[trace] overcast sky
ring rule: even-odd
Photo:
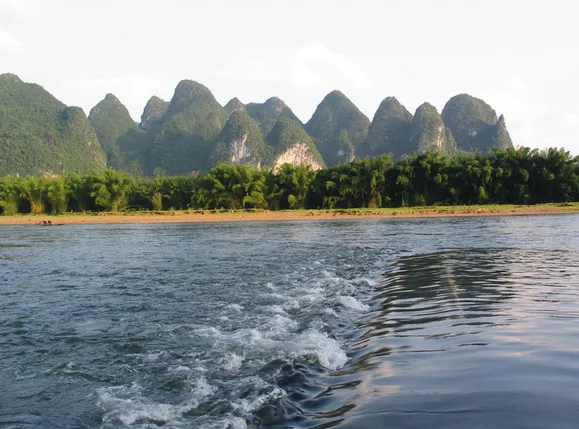
[[[382,98],[394,95],[412,112],[426,100],[441,110],[451,96],[465,92],[487,101],[499,114],[503,113],[515,144],[536,147],[562,146],[579,155],[579,7],[576,1],[494,0],[295,0],[287,1],[265,0],[154,0],[0,0],[0,71],[18,74],[24,81],[38,83],[68,105],[80,105],[87,112],[110,91],[124,103],[137,121],[147,100],[153,95],[169,100],[178,81],[191,78],[207,86],[222,105],[236,95],[242,102],[262,102],[273,95],[282,98],[305,123],[324,96],[334,88],[342,91],[371,119]]]

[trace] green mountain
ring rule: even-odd
[[[187,174],[192,171],[204,169],[213,148],[213,143],[220,133],[227,119],[227,112],[215,99],[209,89],[199,83],[189,80],[183,80],[177,86],[173,97],[164,115],[159,121],[159,125],[155,131],[155,136],[149,162],[151,169],[160,169],[169,175]]]
[[[410,139],[411,125],[413,118],[412,114],[394,97],[387,97],[381,103],[373,118],[372,122],[369,127],[367,138],[360,150],[359,156],[369,156],[373,157],[392,152],[394,159],[399,159],[403,154],[408,153],[409,148],[408,144]]]
[[[1,74],[0,82],[0,175],[15,174],[27,175],[58,174],[65,172],[87,173],[104,169],[106,163],[106,158],[95,132],[82,109],[77,107],[67,107],[39,85],[26,83],[13,74]]]
[[[266,144],[258,124],[244,111],[233,111],[229,119],[215,142],[214,148],[209,159],[209,168],[220,162],[247,164],[256,167],[269,163],[269,149]]]
[[[141,119],[140,128],[144,130],[154,130],[158,125],[160,120],[163,118],[167,111],[169,103],[163,100],[156,96],[152,96],[148,101],[144,109]]]
[[[432,151],[437,151],[445,155],[453,155],[456,151],[456,143],[450,131],[446,128],[440,115],[435,107],[428,103],[425,103],[418,107],[411,123],[409,144],[408,148],[410,152],[421,153]]]
[[[306,131],[315,139],[316,145],[327,165],[332,166],[342,163],[348,163],[354,158],[359,147],[366,139],[370,121],[345,95],[338,91],[333,91],[326,96],[318,106],[312,117],[305,126]]]
[[[506,128],[504,117],[500,122],[495,111],[495,110],[484,101],[466,94],[461,94],[451,98],[446,104],[442,113],[442,118],[456,140],[458,149],[466,151],[480,151],[484,153],[494,147],[498,147],[505,148],[512,147],[512,142]]]
[[[284,117],[300,122],[299,120],[287,105],[283,101],[276,97],[271,97],[263,103],[250,103],[245,106],[248,113],[259,125],[264,136],[267,136],[271,131],[279,118]]]
[[[231,115],[233,112],[238,111],[242,111],[246,112],[246,106],[236,97],[232,99],[224,106],[224,108],[228,115]]]
[[[311,165],[313,170],[317,170],[325,167],[324,162],[314,143],[313,139],[309,136],[300,123],[292,119],[285,117],[280,117],[267,137],[267,141],[273,150],[273,161],[272,166],[275,171],[283,164],[288,163],[296,166],[302,164],[307,164]]]
[[[126,135],[131,131],[138,131],[137,125],[132,119],[126,107],[119,101],[117,97],[110,93],[91,110],[88,119],[95,129],[101,145],[107,156],[107,165],[116,169],[121,169],[123,166],[123,158],[118,146],[118,141],[121,137]]]

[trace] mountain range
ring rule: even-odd
[[[276,170],[283,164],[309,164],[315,169],[347,163],[357,158],[391,153],[396,160],[408,154],[437,151],[445,155],[477,151],[485,153],[494,147],[507,148],[513,146],[504,119],[484,101],[466,94],[455,95],[446,104],[441,114],[429,103],[421,104],[413,115],[394,97],[384,98],[371,121],[341,91],[332,91],[320,103],[309,121],[304,124],[281,99],[273,97],[262,103],[243,103],[235,97],[224,106],[220,105],[206,86],[191,80],[180,81],[170,102],[153,95],[144,108],[140,123],[134,123],[127,109],[115,95],[107,94],[86,116],[81,108],[66,106],[39,85],[26,83],[13,74],[1,74],[0,82],[0,175],[13,174],[29,175],[75,173],[87,173],[108,167],[138,175],[168,174],[175,175],[207,170],[220,162],[247,164]]]

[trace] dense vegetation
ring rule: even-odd
[[[57,174],[68,172],[88,173],[93,170],[105,168],[105,156],[94,129],[81,109],[77,107],[68,107],[59,101],[39,85],[24,83],[17,76],[3,73],[0,77],[0,175],[19,173],[26,175],[39,175],[47,172]]]
[[[507,148],[512,146],[505,120],[483,101],[465,94],[451,98],[440,115],[433,106],[425,102],[413,115],[394,97],[385,98],[371,121],[340,91],[331,91],[317,107],[311,119],[304,125],[281,99],[272,97],[262,103],[243,104],[235,97],[222,107],[208,88],[197,82],[186,80],[179,82],[169,103],[153,95],[147,102],[139,124],[134,122],[126,108],[113,94],[109,94],[91,110],[88,120],[81,108],[65,106],[40,86],[23,82],[16,75],[4,74],[0,76],[0,175],[61,175],[65,173],[87,173],[107,167],[137,176],[175,175],[206,171],[223,161],[256,166],[277,167],[286,162],[296,165],[309,162],[314,169],[326,166],[347,165],[353,158],[372,157],[392,153],[394,162],[409,154],[419,154],[434,150],[444,155],[468,152],[487,152],[494,147]]]
[[[320,209],[501,203],[525,204],[579,201],[579,157],[574,157],[562,149],[536,150],[494,149],[487,155],[461,155],[445,157],[436,152],[407,156],[395,164],[390,156],[356,160],[351,163],[313,172],[308,165],[294,166],[285,163],[277,172],[238,164],[220,164],[206,173],[171,177],[135,178],[126,173],[107,170],[102,174],[80,175],[73,174],[51,177],[26,177],[6,176],[0,179],[0,210],[5,214],[25,213],[101,211],[191,209]]]
[[[512,142],[505,125],[504,117],[498,118],[496,112],[484,101],[466,94],[461,94],[451,98],[446,104],[441,115],[442,119],[451,132],[458,145],[458,149],[466,151],[478,150],[484,153],[494,147],[504,148],[505,149],[512,146]]]
[[[305,125],[306,131],[313,137],[317,147],[325,162],[329,166],[348,163],[356,156],[358,148],[366,139],[370,125],[370,121],[341,91],[331,91],[318,106],[311,119]]]

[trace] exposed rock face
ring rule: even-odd
[[[261,129],[264,136],[266,136],[271,132],[277,121],[280,117],[285,117],[300,122],[299,120],[287,105],[280,99],[276,97],[271,97],[263,103],[250,103],[246,105],[246,109],[249,115],[257,122]]]
[[[26,83],[13,74],[2,74],[0,80],[0,175],[17,174],[27,175],[62,174],[66,172],[85,173],[102,170],[106,164],[106,159],[95,132],[82,109],[78,107],[68,107],[58,100],[39,85]]]
[[[296,166],[302,164],[307,164],[311,165],[312,169],[316,170],[324,167],[323,160],[311,138],[297,121],[288,118],[282,117],[276,123],[267,140],[273,150],[273,167],[276,172],[282,164],[287,163]]]
[[[369,128],[367,138],[360,151],[360,156],[369,156],[373,157],[389,153],[392,153],[394,159],[399,159],[403,154],[408,153],[411,130],[411,125],[413,117],[411,113],[394,97],[389,97],[383,100],[375,114]]]
[[[228,115],[236,111],[246,111],[246,106],[236,97],[232,99],[224,106],[224,108]]]
[[[445,126],[441,117],[435,107],[428,103],[425,103],[418,107],[413,119],[411,126],[411,132],[409,149],[413,152],[420,153],[424,153],[430,151],[436,151],[446,155],[453,155],[456,151],[456,143],[453,138],[451,133]]]
[[[215,146],[209,160],[209,167],[221,162],[247,164],[256,167],[260,166],[268,161],[269,152],[259,127],[255,121],[244,111],[235,111],[231,115],[222,131],[216,140]]]
[[[318,157],[313,154],[312,151],[311,146],[305,143],[298,142],[280,154],[275,158],[273,168],[276,173],[283,164],[289,164],[296,166],[303,164],[307,164],[310,165],[312,170],[318,170],[323,168],[323,164]]]
[[[345,95],[338,91],[333,91],[324,98],[317,108],[312,117],[305,126],[306,131],[314,138],[317,147],[327,165],[332,166],[349,162],[355,158],[357,149],[366,139],[370,121]]]
[[[152,130],[156,128],[159,122],[163,117],[167,111],[169,103],[163,100],[156,96],[150,98],[145,107],[141,119],[140,128],[144,130]]]
[[[495,134],[493,137],[493,146],[505,149],[509,148],[513,146],[512,140],[506,126],[505,118],[502,114],[499,119],[495,128]]]
[[[466,94],[460,94],[450,99],[446,104],[442,113],[442,118],[446,126],[449,128],[457,143],[458,149],[468,151],[480,151],[484,153],[496,146],[504,148],[511,147],[512,143],[508,134],[504,120],[504,117],[500,124],[496,112],[484,101]]]

